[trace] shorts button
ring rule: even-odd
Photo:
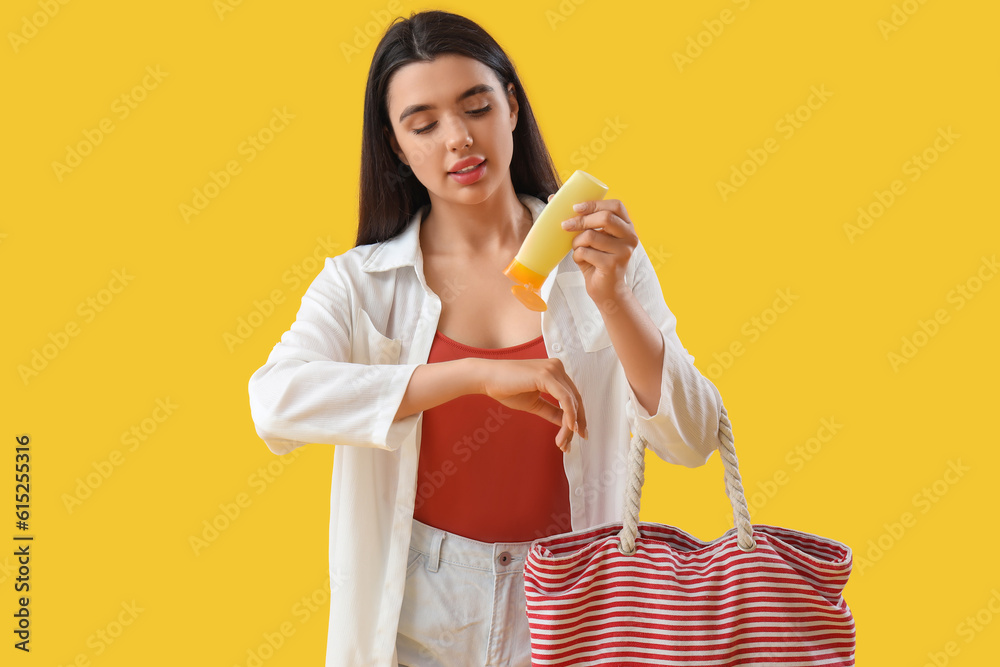
[[[500,564],[505,565],[511,563],[512,557],[510,553],[505,551],[500,554],[497,559]]]

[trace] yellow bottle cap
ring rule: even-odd
[[[547,307],[540,295],[540,289],[546,277],[530,269],[515,259],[502,271],[509,278],[518,284],[512,286],[511,291],[518,300],[529,309],[537,312],[546,311]]]

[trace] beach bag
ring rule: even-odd
[[[533,666],[584,667],[591,665],[735,667],[743,665],[854,665],[855,629],[852,614],[842,595],[852,568],[852,550],[843,543],[795,530],[750,522],[727,412],[723,406],[719,435],[726,494],[733,508],[734,526],[716,540],[705,542],[674,526],[638,521],[646,442],[641,436],[632,436],[623,521],[534,540],[524,564],[524,582]]]

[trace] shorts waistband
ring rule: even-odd
[[[500,543],[485,543],[439,529],[413,519],[410,543],[410,547],[428,556],[427,568],[433,571],[437,571],[440,561],[460,566],[499,574],[511,572],[523,572],[524,563],[532,542]]]

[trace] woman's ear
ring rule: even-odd
[[[516,127],[518,116],[519,106],[516,97],[514,85],[513,83],[509,83],[507,89],[508,99],[508,103],[510,110],[511,131],[513,132]]]
[[[409,162],[407,160],[405,155],[401,149],[395,136],[394,132],[388,129],[385,129],[385,135],[392,150],[403,163],[409,166]]]

